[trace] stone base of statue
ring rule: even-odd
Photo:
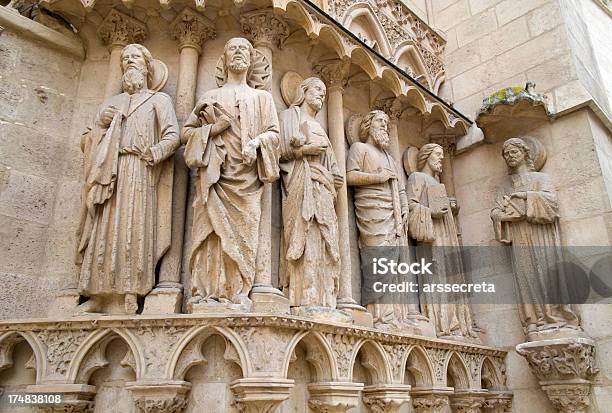
[[[206,300],[202,299],[198,300],[193,297],[187,302],[187,312],[194,314],[204,314],[227,313],[247,313],[251,312],[252,306],[251,300],[245,297],[240,303],[236,303],[228,301],[224,301]]]
[[[526,358],[534,375],[539,379],[539,383],[542,389],[547,395],[554,407],[561,413],[583,413],[589,409],[591,388],[594,379],[599,370],[595,366],[595,341],[587,337],[580,331],[575,337],[557,338],[523,343],[516,346],[517,353]]]
[[[271,313],[290,314],[290,309],[289,300],[283,295],[281,291],[271,286],[265,285],[259,285],[255,284],[252,289],[250,294],[250,298],[253,302],[252,307],[252,311],[258,313]]]
[[[353,319],[349,313],[341,310],[325,307],[316,307],[314,306],[310,307],[303,306],[299,307],[291,307],[291,314],[293,315],[310,318],[316,321],[347,324],[353,324]]]
[[[73,314],[79,303],[79,294],[77,290],[72,288],[60,291],[56,296],[47,314],[48,318],[63,317]]]
[[[371,314],[366,310],[366,308],[358,304],[353,300],[345,300],[339,299],[337,303],[337,309],[350,314],[354,324],[357,325],[367,327],[373,327],[373,318]]]
[[[181,309],[183,296],[181,283],[163,283],[160,284],[146,296],[144,305],[143,314],[157,314],[180,313]]]
[[[532,342],[546,340],[581,337],[587,337],[582,330],[578,327],[564,323],[558,323],[554,324],[548,324],[533,330],[528,331],[527,336],[526,334],[527,341]]]

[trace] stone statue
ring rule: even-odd
[[[301,82],[295,98],[289,108],[280,114],[283,197],[282,210],[284,230],[284,257],[287,269],[282,275],[281,284],[290,301],[290,306],[335,308],[339,284],[340,261],[338,235],[338,222],[334,207],[336,196],[336,190],[342,186],[343,178],[338,168],[335,156],[326,132],[315,118],[322,107],[326,93],[326,87],[320,79],[312,77]]]
[[[356,142],[351,145],[347,159],[347,184],[355,187],[354,192],[355,211],[359,233],[359,244],[362,251],[364,247],[376,247],[407,246],[406,226],[408,217],[408,207],[404,183],[397,165],[388,151],[389,143],[388,125],[389,117],[383,111],[374,110],[364,117],[359,128],[359,138],[362,142]],[[398,326],[407,320],[410,307],[399,303],[391,304],[369,304],[368,309],[373,316],[374,323],[381,327],[385,325]],[[394,250],[394,260],[399,261],[400,255],[406,248],[398,248]],[[390,251],[385,248],[385,255]],[[363,253],[362,260],[366,260]],[[412,313],[419,313],[415,309]]]
[[[258,244],[258,233],[261,216],[261,199],[264,183],[276,181],[279,177],[279,128],[277,115],[272,96],[269,92],[253,88],[247,83],[256,59],[255,50],[249,41],[243,38],[232,38],[226,43],[220,63],[219,88],[208,91],[201,98],[185,123],[182,133],[186,141],[185,160],[188,166],[197,170],[192,237],[192,248],[189,260],[189,267],[192,277],[192,297],[187,305],[192,312],[198,303],[214,305],[219,303],[240,305],[243,310],[248,310],[251,304],[248,295],[254,282]]]
[[[502,154],[509,170],[510,179],[502,189],[496,207],[492,209],[491,213],[496,239],[505,244],[512,244],[513,265],[520,318],[526,333],[567,326],[579,326],[579,318],[571,305],[553,304],[559,296],[565,286],[561,284],[563,274],[561,269],[557,272],[551,272],[546,264],[562,262],[561,244],[558,220],[558,206],[556,192],[547,174],[536,172],[530,148],[522,138],[511,138],[504,142]]]
[[[80,294],[91,298],[80,307],[84,311],[91,312],[104,311],[102,306],[123,296],[126,313],[135,313],[137,309],[137,296],[145,296],[155,284],[155,269],[158,261],[169,247],[171,230],[168,219],[171,207],[172,165],[163,161],[172,155],[180,145],[178,124],[170,96],[150,88],[157,68],[165,69],[165,65],[153,59],[149,51],[142,45],[131,44],[122,49],[121,60],[123,93],[111,97],[104,102],[93,126],[83,137],[82,148],[85,155],[85,182],[82,194],[82,217],[78,235],[77,263],[81,264],[79,283]]]
[[[439,183],[439,176],[442,172],[443,148],[434,142],[422,146],[417,155],[417,170],[409,175],[407,186],[407,194],[410,211],[409,218],[409,234],[422,248],[418,249],[420,253],[430,250],[426,253],[432,255],[427,258],[434,263],[433,275],[427,275],[422,281],[429,283],[465,283],[463,264],[461,258],[460,247],[450,201],[443,184]],[[423,311],[435,325],[437,337],[453,338],[476,339],[478,336],[474,330],[471,310],[466,296],[459,296],[458,302],[444,303],[445,299],[441,294],[429,293],[421,293]]]

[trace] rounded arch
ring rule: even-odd
[[[44,376],[45,370],[45,352],[42,344],[32,332],[19,332],[11,331],[0,335],[0,371],[11,367],[13,363],[13,353],[16,345],[25,340],[32,350],[35,359],[36,383],[39,383]]]
[[[248,377],[252,369],[249,359],[246,352],[246,347],[238,335],[230,329],[217,326],[202,326],[193,328],[179,340],[166,368],[165,375],[167,379],[183,379],[190,367],[205,361],[201,351],[201,347],[208,338],[215,334],[224,337],[226,344],[225,358],[234,362],[240,366],[243,377]]]
[[[372,384],[392,383],[392,375],[390,365],[383,349],[380,343],[370,340],[362,340],[355,348],[351,362],[351,374],[353,374],[356,363],[359,359],[362,366],[366,369],[370,376]]]
[[[306,360],[314,369],[317,382],[334,381],[338,378],[337,366],[333,356],[333,352],[328,343],[320,333],[315,331],[298,332],[292,339],[289,344],[283,366],[284,377],[287,377],[291,360],[296,349],[299,344],[303,344],[306,349]]]
[[[470,386],[470,378],[469,371],[464,361],[457,352],[452,352],[447,360],[445,364],[446,378],[446,385],[449,387],[453,387],[456,389],[468,389]]]
[[[434,371],[430,360],[425,349],[419,346],[414,346],[408,351],[402,364],[404,376],[407,370],[414,378],[416,387],[429,387],[434,385]],[[407,381],[405,375],[403,382]]]
[[[133,358],[134,366],[134,370],[137,380],[142,376],[145,362],[144,356],[138,349],[135,337],[128,330],[121,328],[111,328],[109,329],[97,330],[90,334],[78,348],[69,367],[67,379],[69,383],[76,383],[82,368],[83,363],[92,351],[98,351],[98,354],[90,354],[99,361],[94,362],[94,367],[103,367],[103,354],[99,353],[103,351],[106,345],[115,338],[118,338],[125,342]],[[86,375],[91,376],[94,371],[93,369]],[[82,374],[79,378],[85,378]]]
[[[358,2],[347,9],[342,20],[342,25],[354,33],[361,33],[358,29],[360,25],[367,31],[368,37],[373,37],[371,40],[375,41],[380,53],[386,57],[391,57],[391,45],[380,22],[376,16],[375,12],[370,4],[366,2]]]

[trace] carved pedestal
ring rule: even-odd
[[[341,382],[322,382],[312,384],[307,387],[310,393],[310,399],[308,403],[309,407],[316,413],[343,413],[356,406],[359,400],[360,392],[363,388],[363,384],[359,383]]]
[[[364,404],[369,407],[372,413],[397,413],[403,404],[410,401],[410,385],[398,384],[392,384],[390,385],[375,385],[365,387],[363,391],[363,398]]]
[[[187,405],[187,397],[191,387],[191,383],[178,380],[176,381],[163,381],[149,382],[145,381],[139,382],[131,382],[126,384],[126,388],[131,394],[134,400],[138,413],[179,413],[183,412]]]
[[[449,397],[453,392],[453,388],[444,387],[439,388],[415,388],[411,391],[412,403],[415,413],[442,413],[447,411],[447,407],[449,404]]]
[[[273,413],[280,406],[282,402],[288,399],[294,380],[269,378],[249,378],[247,379],[240,379],[233,382],[231,388],[234,394],[235,404],[241,413]]]
[[[516,349],[518,353],[527,359],[532,371],[538,378],[542,389],[547,395],[554,407],[561,413],[581,413],[586,412],[590,403],[590,396],[592,380],[599,370],[595,367],[595,342],[589,338],[581,337],[546,340],[524,343],[517,345]]]

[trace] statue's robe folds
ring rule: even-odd
[[[512,259],[520,318],[525,329],[529,331],[546,325],[555,324],[579,325],[579,318],[573,306],[567,304],[568,296],[566,275],[561,268],[557,268],[555,264],[563,261],[558,220],[558,203],[555,189],[547,175],[539,172],[528,172],[520,174],[510,174],[510,181],[505,184],[498,198],[498,206],[491,211],[491,215],[497,240],[505,244],[512,244]],[[527,192],[526,200],[511,198],[512,205],[504,207],[504,195],[508,197],[515,192]],[[515,218],[508,220],[504,219],[508,211],[507,207]]]
[[[87,296],[121,294],[146,295],[154,286],[156,264],[171,245],[172,161],[165,161],[180,145],[179,128],[170,96],[160,92],[145,91],[134,95],[124,93],[111,97],[103,104],[94,126],[83,136],[82,149],[85,155],[85,184],[82,191],[82,211],[78,237],[77,263],[82,264],[78,286],[81,294]],[[103,110],[111,105],[119,110],[108,127],[102,127],[99,122]],[[142,157],[149,148],[153,156],[153,165],[149,165]]]
[[[407,197],[410,210],[409,217],[409,235],[417,241],[419,247],[418,251],[433,263],[432,268],[433,275],[421,275],[420,283],[434,283],[438,284],[453,283],[461,284],[466,283],[455,221],[450,206],[441,217],[433,217],[431,212],[428,188],[441,185],[433,176],[420,172],[414,172],[408,177],[407,188]],[[452,296],[453,300],[450,304],[442,293],[429,293],[421,292],[422,305],[423,313],[433,322],[439,337],[461,336],[467,338],[476,338],[477,334],[473,329],[473,323],[471,309],[466,295]]]
[[[395,161],[387,150],[378,149],[372,145],[356,141],[349,149],[346,168],[347,173],[354,171],[372,174],[379,174],[384,169],[391,171],[396,175],[397,179],[391,179],[382,183],[354,186],[354,200],[357,225],[359,232],[359,244],[361,250],[368,247],[399,247],[394,249],[388,248],[383,249],[385,256],[398,262],[403,258],[408,244],[406,233],[402,219],[402,211],[407,211],[408,207],[403,176]],[[402,304],[402,297],[394,297],[393,303],[385,304],[368,304],[368,310],[373,316],[375,323],[390,324],[406,321],[414,306]],[[372,262],[361,262],[365,266],[371,266]],[[365,255],[362,254],[362,261],[366,261]]]
[[[300,122],[300,107],[294,106],[281,113],[281,168],[283,180],[283,195],[282,212],[284,228],[283,239],[286,263],[286,270],[281,273],[281,284],[288,297],[291,306],[315,306],[335,308],[339,285],[340,263],[338,231],[338,222],[334,206],[336,197],[335,179],[342,178],[331,144],[325,132],[319,123],[315,121]],[[314,144],[327,145],[325,152],[319,155],[294,156],[296,149],[291,146],[291,138],[301,137],[305,138],[305,144]]]
[[[183,134],[188,140],[184,155],[187,165],[197,170],[196,195],[193,203],[194,213],[192,232],[192,248],[189,260],[189,267],[193,279],[192,294],[207,300],[235,301],[237,294],[247,295],[253,284],[256,271],[256,263],[263,184],[279,179],[279,130],[278,119],[272,96],[268,92],[247,87],[236,88],[224,87],[206,92],[184,124]],[[243,162],[242,148],[251,140],[259,136],[261,143],[256,160],[251,166]],[[231,126],[216,137],[210,135],[211,127],[222,113],[230,118]]]

